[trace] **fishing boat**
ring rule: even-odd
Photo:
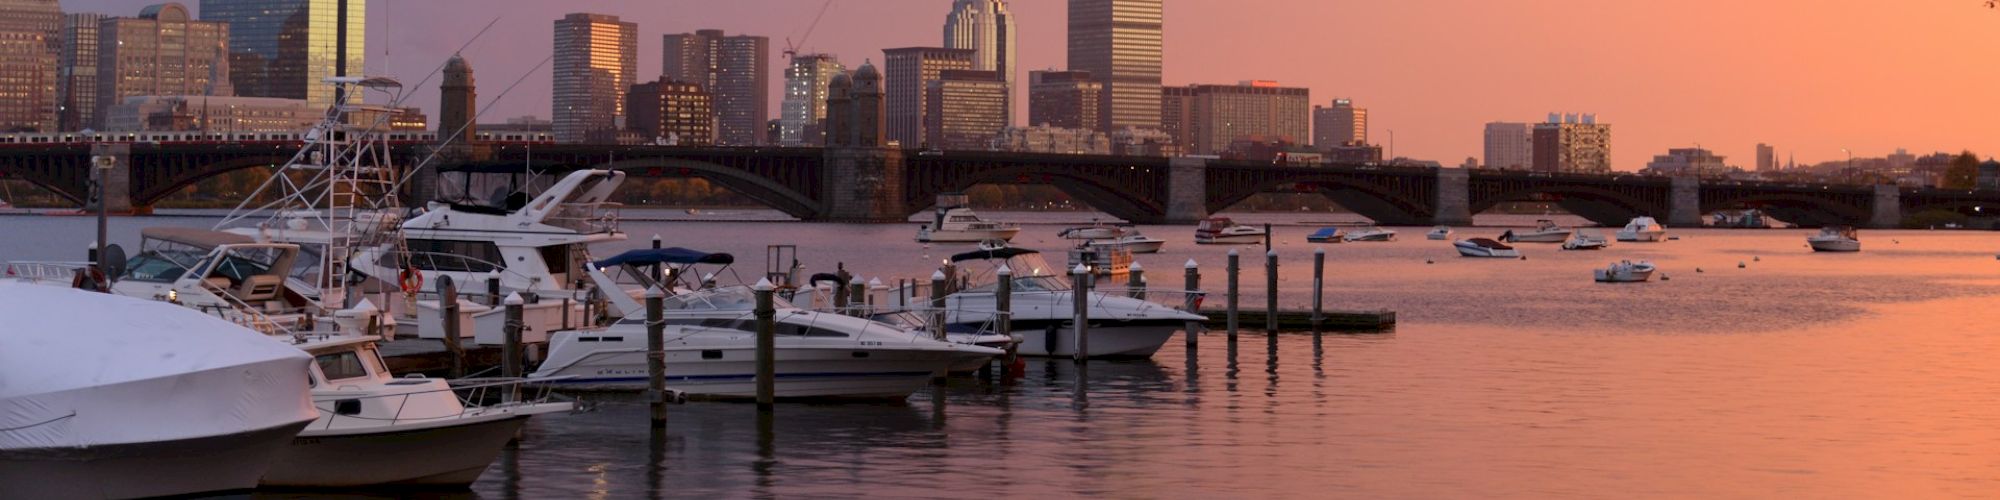
[[[1310,234],[1305,239],[1311,243],[1338,243],[1346,241],[1343,237],[1345,234],[1340,228],[1331,226],[1321,228]]]
[[[995,239],[1010,241],[1022,229],[1016,225],[983,219],[967,206],[967,200],[964,194],[954,194],[939,195],[937,208],[933,212],[933,221],[920,227],[916,236],[917,242],[953,242],[964,243]]]
[[[1425,235],[1428,240],[1449,240],[1454,231],[1449,227],[1440,225],[1435,227]]]
[[[1394,240],[1396,234],[1394,231],[1374,226],[1365,226],[1347,232],[1342,238],[1346,242],[1385,242]]]
[[[1195,243],[1200,244],[1246,244],[1262,242],[1266,235],[1266,231],[1261,227],[1239,224],[1226,217],[1211,217],[1200,222],[1196,230]]]
[[[1543,219],[1537,221],[1537,227],[1531,230],[1519,231],[1510,230],[1503,233],[1500,239],[1510,243],[1560,243],[1566,240],[1572,232],[1570,229],[1558,226],[1551,220]]]
[[[1602,234],[1595,230],[1589,229],[1579,229],[1561,246],[1565,250],[1597,250],[1607,248],[1611,243]]]
[[[1616,237],[1618,241],[1635,242],[1657,242],[1666,240],[1666,230],[1654,218],[1646,216],[1640,216],[1634,218],[1623,228],[1617,232]]]
[[[1807,237],[1807,243],[1816,252],[1857,252],[1861,249],[1856,230],[1852,226],[1834,225],[1822,227],[1820,233]]]
[[[1461,256],[1468,257],[1497,258],[1518,258],[1522,255],[1514,248],[1495,240],[1487,238],[1469,238],[1455,241],[1454,246]]]
[[[1011,248],[1001,250],[965,252],[950,257],[951,264],[962,268],[965,285],[946,295],[945,326],[952,331],[981,331],[996,317],[999,269],[1004,267],[1009,270],[1011,331],[1022,338],[1016,352],[1030,356],[1074,356],[1076,346],[1073,328],[1076,294],[1064,269],[1052,268],[1035,249]],[[1092,291],[1088,296],[1090,325],[1088,352],[1090,358],[1146,358],[1158,350],[1167,340],[1193,322],[1205,321],[1203,316],[1135,298]],[[929,291],[926,287],[907,287],[891,291],[909,303],[926,303]]]
[[[307,392],[310,358],[302,352],[215,317],[164,302],[18,282],[0,282],[0,314],[8,323],[0,357],[0,445],[0,498],[122,498],[201,494],[254,488],[293,437],[317,416]]]
[[[1631,282],[1644,282],[1649,280],[1655,271],[1655,267],[1652,263],[1645,261],[1632,262],[1628,260],[1609,264],[1604,268],[1594,270],[1594,279],[1598,282],[1624,283]]]

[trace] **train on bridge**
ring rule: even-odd
[[[6,133],[0,135],[0,146],[19,145],[40,145],[120,143],[228,144],[242,143],[300,142],[304,132],[134,132],[121,132]],[[523,144],[554,144],[552,133],[545,131],[482,131],[475,134],[474,141],[481,142]],[[430,131],[396,131],[385,134],[390,144],[438,144],[438,133]]]

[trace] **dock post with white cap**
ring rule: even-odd
[[[1130,297],[1143,300],[1146,294],[1146,286],[1144,278],[1144,270],[1140,263],[1134,262],[1129,266],[1128,273],[1128,292]]]
[[[940,341],[946,340],[946,322],[948,318],[945,312],[946,294],[948,278],[942,268],[932,274],[929,294],[930,300],[929,307],[931,312],[926,315],[929,321],[933,338]]]
[[[522,376],[522,339],[524,298],[516,293],[507,296],[504,300],[505,311],[504,336],[502,368],[504,378],[518,378]],[[513,385],[508,392],[508,401],[518,400],[518,385]]]
[[[1073,362],[1084,363],[1089,357],[1088,341],[1090,289],[1092,283],[1090,271],[1084,264],[1079,264],[1072,269],[1072,277],[1074,284],[1074,291],[1073,302],[1075,306],[1073,319],[1074,349]]]
[[[1197,262],[1193,259],[1189,259],[1185,265],[1185,308],[1188,313],[1195,314],[1200,314],[1199,307],[1202,294],[1200,290],[1200,275]],[[1198,335],[1202,326],[1201,322],[1190,320],[1185,327],[1185,344],[1191,352],[1198,345]]]
[[[646,312],[648,401],[650,406],[650,420],[653,428],[662,428],[666,426],[668,414],[667,409],[668,398],[665,387],[665,367],[663,301],[665,295],[661,288],[657,285],[645,291],[645,306]]]
[[[762,279],[754,287],[756,302],[754,312],[757,327],[756,348],[756,400],[760,412],[770,412],[774,408],[775,396],[775,326],[774,287],[768,279]]]

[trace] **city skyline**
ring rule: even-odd
[[[1984,70],[1973,65],[1968,79],[1938,79],[1929,74],[1956,61],[1990,61],[2000,50],[1983,41],[2000,29],[2000,14],[1960,2],[1881,5],[1825,4],[1807,11],[1791,6],[1698,1],[1664,5],[1612,5],[1562,0],[1512,6],[1456,0],[1422,6],[1357,2],[1269,3],[1246,9],[1214,4],[1170,3],[1165,8],[1165,85],[1269,79],[1368,102],[1375,131],[1399,130],[1397,155],[1445,161],[1480,155],[1482,126],[1488,122],[1534,122],[1550,109],[1591,109],[1620,126],[1613,168],[1634,172],[1656,153],[1697,143],[1733,158],[1753,158],[1757,142],[1782,145],[1777,154],[1807,164],[1842,157],[1842,147],[1873,157],[1901,147],[1914,151],[2000,151],[2000,140],[1983,133],[1981,117],[2000,109],[2000,96],[1979,89]],[[656,41],[661,34],[712,28],[771,37],[774,53],[788,35],[797,43],[819,6],[796,2],[753,0],[723,4],[692,2],[587,1],[563,3],[488,0],[469,10],[465,1],[371,4],[367,71],[394,75],[414,86],[492,18],[463,12],[504,12],[492,31],[464,51],[494,87],[481,94],[486,123],[529,114],[549,119],[549,68],[539,70],[496,104],[492,99],[552,50],[545,36],[510,36],[506,33],[545,32],[547,24],[572,11],[613,14],[639,25],[641,41]],[[800,50],[834,54],[851,67],[880,57],[883,47],[934,45],[949,2],[835,3]],[[1009,2],[1020,25],[1020,70],[1065,69],[1066,2]],[[64,11],[126,15],[157,1],[75,0],[62,3]],[[1301,45],[1287,40],[1325,18],[1375,19]],[[657,41],[639,45],[639,81],[660,74]],[[435,113],[437,76],[413,91],[410,103]],[[1297,64],[1322,52],[1343,54],[1340,64]],[[1882,115],[1926,127],[1880,127]],[[1704,37],[1672,37],[1689,26],[1703,26]],[[770,108],[777,110],[781,79],[773,77]],[[1563,69],[1562,58],[1588,58],[1575,70]],[[783,57],[772,53],[771,72],[782,71]],[[1296,15],[1263,16],[1275,8],[1294,9]],[[1013,100],[1025,102],[1025,85],[1014,88]],[[1024,106],[1016,106],[1016,123],[1026,123]],[[1288,47],[1280,50],[1240,50],[1240,47]]]

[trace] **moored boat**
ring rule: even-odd
[[[1447,226],[1440,225],[1435,227],[1425,235],[1428,240],[1448,240],[1453,233],[1453,230]]]
[[[1245,244],[1262,242],[1266,235],[1266,231],[1261,227],[1239,224],[1226,217],[1211,217],[1202,221],[1196,229],[1195,242],[1199,244]]]
[[[1633,242],[1657,242],[1666,240],[1666,230],[1654,218],[1647,216],[1634,217],[1624,228],[1617,232],[1616,237],[1618,241]]]
[[[1310,234],[1305,239],[1311,243],[1339,243],[1344,241],[1345,234],[1340,228],[1331,226],[1321,228]]]
[[[1604,268],[1594,269],[1594,281],[1619,283],[1632,282],[1644,282],[1650,279],[1656,268],[1652,263],[1645,261],[1634,262],[1629,260],[1610,264]]]
[[[1454,246],[1461,256],[1468,257],[1495,258],[1517,258],[1522,255],[1515,248],[1495,240],[1487,238],[1469,238],[1455,241]]]
[[[1394,231],[1374,226],[1365,226],[1347,232],[1342,238],[1346,242],[1385,242],[1394,240],[1396,234]]]
[[[1857,252],[1861,249],[1856,230],[1850,226],[1824,226],[1819,233],[1807,238],[1807,242],[1815,252]]]
[[[1608,247],[1611,243],[1603,235],[1595,230],[1585,229],[1579,229],[1561,246],[1565,250],[1598,250]]]
[[[1551,220],[1543,219],[1537,221],[1537,228],[1521,231],[1510,230],[1504,233],[1500,239],[1510,243],[1560,243],[1566,240],[1573,232],[1569,229],[1557,225]]]

